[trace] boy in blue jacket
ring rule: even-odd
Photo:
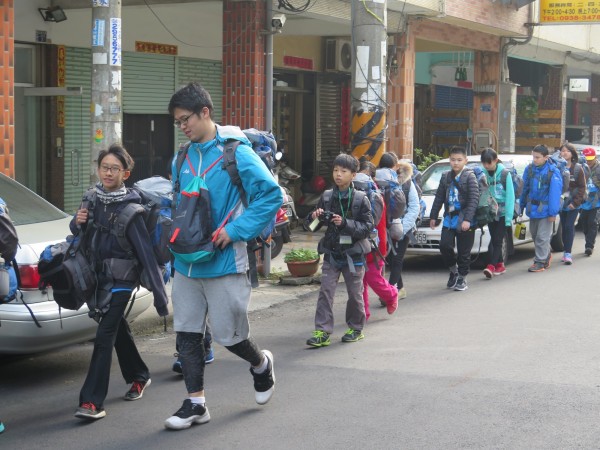
[[[535,247],[535,257],[533,263],[529,268],[528,272],[540,272],[550,268],[551,252],[550,244],[554,223],[561,207],[562,183],[562,176],[557,166],[548,162],[549,156],[549,149],[543,145],[537,145],[532,152],[533,161],[525,170],[523,176],[523,190],[520,198],[521,214],[526,211],[530,219],[530,229]]]
[[[210,197],[213,237],[216,251],[213,257],[206,261],[191,263],[175,258],[174,265],[177,275],[173,278],[172,297],[176,338],[187,395],[180,409],[164,421],[166,428],[178,430],[188,428],[194,423],[203,424],[211,419],[205,403],[204,380],[205,359],[203,339],[208,314],[210,318],[213,339],[250,364],[254,381],[255,399],[258,404],[266,404],[273,394],[275,381],[272,353],[267,350],[261,350],[251,337],[247,313],[251,295],[251,285],[247,276],[248,260],[246,242],[258,236],[281,206],[282,198],[279,186],[244,134],[238,127],[217,125],[213,120],[214,109],[210,94],[195,81],[178,90],[171,98],[168,109],[175,119],[174,125],[181,130],[191,142],[184,163],[178,173],[175,157],[172,166],[172,180],[179,183],[182,189],[189,185],[197,174],[205,173],[204,178]],[[218,161],[222,157],[224,145],[230,139],[240,141],[235,154],[239,175],[248,200],[248,207],[243,206],[240,195],[227,170],[223,170]],[[172,201],[179,203],[181,195]],[[225,226],[219,227],[230,216]]]

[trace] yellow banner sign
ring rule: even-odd
[[[540,0],[540,5],[539,24],[571,24],[596,23],[600,23],[600,0],[573,0],[569,1],[547,0]]]

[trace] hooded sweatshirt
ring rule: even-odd
[[[502,171],[506,170],[504,165],[499,162],[493,175],[484,169],[485,174],[488,187],[490,193],[498,203],[498,212],[497,219],[504,217],[506,227],[511,226],[514,213],[515,197],[514,186],[512,181],[512,177],[508,172],[506,175],[506,186],[503,185],[502,180]]]

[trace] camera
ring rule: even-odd
[[[319,216],[319,220],[322,222],[329,224],[332,221],[334,213],[330,211],[323,211]]]
[[[275,14],[274,13],[271,22],[272,27],[277,30],[281,30],[286,22],[286,18],[285,14],[279,13]]]

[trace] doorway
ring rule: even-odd
[[[135,166],[127,184],[131,185],[141,179],[157,175],[167,178],[170,172],[170,165],[174,152],[173,144],[174,140],[174,129],[171,115],[145,114],[123,114],[123,141],[125,147],[134,160]]]

